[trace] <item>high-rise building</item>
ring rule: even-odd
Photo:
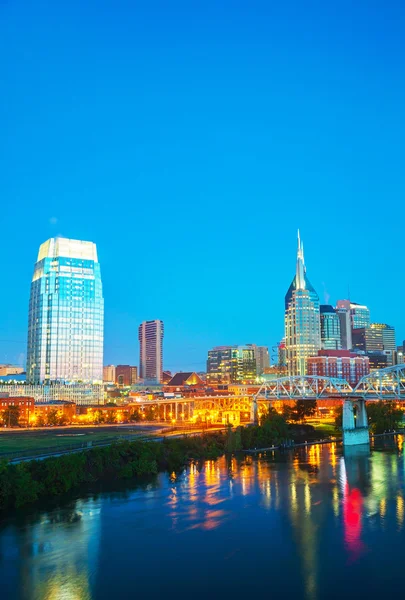
[[[161,320],[154,320],[152,321],[144,321],[139,327],[140,357],[140,364],[139,375],[145,382],[156,383],[161,383],[163,375],[163,347],[164,325]]]
[[[336,313],[338,316],[340,323],[341,344],[341,348],[345,350],[350,350],[352,347],[352,336],[351,317],[350,308],[336,307]]]
[[[321,343],[322,349],[331,350],[341,350],[341,340],[340,319],[335,309],[330,305],[320,305]]]
[[[339,300],[337,303],[337,307],[338,309],[342,308],[350,311],[351,326],[352,330],[362,328],[366,328],[370,326],[370,312],[367,306],[352,302],[349,300]]]
[[[307,370],[307,359],[311,356],[315,356],[321,347],[320,316],[319,297],[307,278],[304,260],[304,251],[298,232],[298,246],[296,268],[296,273],[285,298],[285,339],[287,366],[289,375],[305,375]]]
[[[268,347],[264,346],[258,346],[255,344],[247,344],[247,346],[253,348],[256,364],[256,374],[261,376],[264,372],[270,365],[270,356]]]
[[[115,382],[120,386],[127,386],[136,385],[138,378],[138,370],[136,366],[124,365],[117,365],[115,369]]]
[[[212,384],[247,383],[255,381],[257,374],[257,366],[255,352],[252,344],[245,346],[218,346],[208,352],[207,367],[207,383]]]
[[[390,366],[394,365],[396,362],[396,349],[395,328],[387,324],[381,323],[371,323],[370,327],[372,330],[381,332],[382,336],[383,350],[387,357],[387,365]]]
[[[369,327],[364,327],[352,330],[353,349],[359,350],[365,352],[382,352],[384,348],[383,343],[382,330]]]
[[[95,244],[91,242],[60,238],[50,238],[40,246],[32,280],[29,309],[27,359],[27,382],[35,384],[46,382],[69,382],[101,383],[103,378],[103,340],[104,306],[100,268]]]

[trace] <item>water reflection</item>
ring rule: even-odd
[[[161,475],[141,486],[109,491],[68,502],[64,506],[41,512],[25,511],[3,523],[0,533],[0,576],[4,586],[4,598],[35,600],[86,600],[128,597],[135,576],[141,597],[144,584],[150,598],[160,598],[165,589],[147,587],[155,578],[157,558],[159,578],[162,583],[181,567],[181,578],[176,579],[177,598],[188,597],[186,590],[195,583],[196,564],[210,572],[211,583],[227,592],[241,592],[248,580],[242,575],[247,572],[255,572],[255,586],[264,593],[271,577],[274,594],[312,600],[339,597],[345,590],[338,577],[333,590],[328,590],[327,576],[339,565],[347,570],[363,568],[386,539],[386,549],[403,540],[405,511],[403,438],[399,436],[394,447],[374,448],[372,454],[344,453],[336,444],[307,447],[283,454],[271,453],[258,459],[247,456],[193,464],[182,474]],[[402,574],[402,565],[396,563],[393,555],[390,575],[393,581]],[[203,580],[194,595],[208,597],[210,582]],[[285,564],[290,564],[292,577],[285,579]],[[115,577],[109,583],[108,574],[112,571]],[[224,579],[224,569],[231,569]]]

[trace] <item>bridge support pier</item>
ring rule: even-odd
[[[344,447],[363,445],[369,445],[369,432],[366,408],[364,399],[357,399],[354,401],[349,399],[345,399],[343,405],[343,417],[342,421],[343,441]],[[354,417],[354,406],[357,410],[356,421]]]

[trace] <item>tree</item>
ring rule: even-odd
[[[343,406],[340,406],[335,409],[335,424],[336,428],[340,429],[342,428],[343,414]]]
[[[9,427],[18,427],[19,423],[20,411],[18,406],[9,406],[7,409],[2,412],[2,420],[4,424],[5,425]]]
[[[135,409],[133,413],[130,415],[129,420],[133,422],[138,422],[142,420],[142,418],[139,410],[137,409]]]
[[[67,416],[65,415],[67,414],[63,414],[58,417],[58,425],[64,426],[68,424],[69,421]]]
[[[145,411],[145,420],[148,421],[152,421],[156,420],[156,412],[154,408],[155,407],[147,407]]]
[[[110,424],[112,424],[116,423],[116,413],[112,411],[108,411],[106,418],[106,422]]]
[[[50,425],[54,426],[57,425],[59,420],[58,411],[57,409],[52,409],[48,412],[47,417],[47,424]]]
[[[94,412],[94,422],[95,424],[99,424],[105,422],[105,418],[102,411],[100,409]]]
[[[307,417],[312,416],[316,413],[317,405],[316,400],[297,400],[294,408],[298,417],[298,420],[303,421]]]
[[[300,420],[300,418],[296,410],[296,408],[285,404],[283,407],[283,416],[286,421],[291,421],[296,422],[296,421]]]
[[[398,429],[402,424],[404,414],[402,410],[397,408],[394,402],[382,401],[377,402],[369,402],[367,405],[367,412],[370,428],[373,433],[384,433],[384,432]]]

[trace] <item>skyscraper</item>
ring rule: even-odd
[[[350,350],[352,347],[352,332],[351,319],[350,308],[340,306],[337,306],[335,310],[340,322],[341,344],[341,348],[345,350]]]
[[[304,260],[304,250],[298,233],[298,244],[296,268],[296,273],[285,298],[285,342],[288,373],[292,375],[306,375],[308,357],[316,355],[321,346],[319,297],[307,278]]]
[[[264,346],[258,346],[255,344],[248,344],[247,346],[252,348],[254,350],[254,354],[256,363],[256,371],[257,375],[262,375],[266,368],[270,367],[270,358],[269,351],[268,347]]]
[[[350,311],[351,326],[352,330],[362,328],[366,328],[370,326],[370,312],[367,306],[352,302],[349,300],[339,300],[337,303],[337,309],[345,309]]]
[[[155,320],[151,321],[144,321],[139,327],[140,357],[140,367],[139,374],[140,378],[147,382],[156,383],[161,383],[163,374],[163,344],[164,326],[162,320]]]
[[[339,316],[334,308],[330,305],[321,305],[320,308],[321,341],[322,349],[329,350],[341,350],[341,338],[340,321]]]
[[[238,346],[219,346],[214,348],[208,352],[207,367],[207,382],[211,384],[244,383],[255,381],[257,374],[257,365],[254,345]]]
[[[51,238],[40,246],[32,280],[29,309],[27,357],[27,382],[36,384],[52,382],[72,382],[101,383],[103,378],[103,340],[104,306],[100,268],[95,244],[91,242],[61,238]]]

